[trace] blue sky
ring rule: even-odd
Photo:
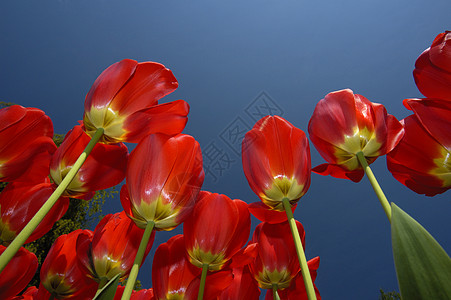
[[[289,0],[207,1],[203,0],[139,1],[98,0],[22,1],[7,0],[0,2],[0,100],[42,109],[52,118],[56,133],[66,133],[82,118],[84,97],[97,76],[110,64],[125,58],[162,63],[172,70],[179,82],[179,88],[162,102],[184,98],[191,106],[188,124],[184,132],[194,136],[204,149],[217,150],[223,159],[210,161],[211,174],[207,174],[204,189],[249,202],[259,201],[249,187],[242,171],[241,158],[234,150],[237,142],[229,132],[252,128],[258,109],[263,114],[269,105],[296,126],[306,131],[309,119],[317,102],[330,92],[348,87],[372,101],[384,104],[390,113],[401,119],[410,113],[401,105],[404,98],[421,97],[412,78],[414,62],[420,53],[429,46],[437,34],[451,28],[451,1],[367,1],[301,1]],[[308,258],[321,257],[317,285],[324,299],[377,299],[379,288],[386,290],[398,289],[392,256],[389,224],[366,178],[360,184],[313,174],[311,188],[301,201],[294,215],[306,229],[306,254]],[[386,169],[385,158],[379,158],[372,166],[387,196],[415,218],[440,242],[447,252],[451,253],[451,237],[449,233],[449,194],[428,198],[417,195],[396,181]],[[145,288],[150,287],[151,259],[150,255],[138,276]],[[157,244],[180,232],[179,228],[172,232],[158,233],[153,252]],[[118,212],[121,207],[118,199],[113,199],[104,212]],[[313,167],[324,162],[311,144]]]

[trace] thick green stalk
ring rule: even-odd
[[[280,300],[280,298],[278,294],[277,289],[278,289],[277,284],[273,284],[272,287],[273,299],[276,300]]]
[[[103,128],[99,128],[89,142],[82,153],[76,161],[71,169],[49,198],[29,222],[5,250],[0,257],[0,272],[1,272],[22,246],[60,197],[71,182],[97,142],[99,141],[103,134],[104,130]]]
[[[301,271],[307,294],[309,300],[316,300],[316,296],[313,285],[305,255],[302,244],[293,214],[291,209],[291,205],[288,199],[284,198],[282,202],[287,215],[288,221],[293,237],[299,262],[300,263]]]
[[[386,214],[389,221],[390,223],[391,221],[391,207],[385,195],[377,181],[375,177],[364,156],[363,152],[359,151],[356,155],[359,161],[365,172],[365,173],[371,184],[375,193],[379,200]]]
[[[153,221],[149,221],[147,224],[139,246],[134,262],[134,263],[129,275],[121,300],[129,300],[136,281],[140,266],[143,260],[146,248],[150,239],[151,234],[154,228],[155,223]]]
[[[209,265],[207,264],[203,264],[202,268],[202,272],[201,277],[199,288],[198,297],[197,299],[199,300],[203,300],[204,291],[205,287],[206,279],[208,268]]]

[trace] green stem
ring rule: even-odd
[[[94,298],[96,298],[101,292],[104,286],[108,283],[108,279],[105,277],[103,277],[100,281]]]
[[[155,223],[153,221],[149,221],[146,226],[136,256],[125,287],[121,300],[126,300],[130,299],[137,277],[141,263],[142,263],[147,246],[151,236],[151,234],[154,228]]]
[[[356,155],[359,161],[365,172],[365,173],[371,184],[375,193],[379,200],[386,214],[389,221],[390,223],[391,221],[391,207],[385,195],[377,181],[375,177],[364,156],[363,152],[359,151]]]
[[[209,265],[210,264],[203,264],[202,268],[202,272],[201,277],[199,288],[198,297],[197,299],[199,300],[203,300],[204,291],[205,287],[207,273]]]
[[[280,300],[280,298],[277,291],[278,287],[277,284],[273,284],[272,287],[273,299],[276,300]]]
[[[89,142],[82,153],[76,161],[71,169],[59,185],[48,199],[35,215],[5,250],[0,257],[0,272],[1,272],[22,246],[60,197],[71,182],[92,150],[95,145],[100,139],[104,132],[103,128],[99,128]]]
[[[301,272],[307,293],[308,299],[311,300],[316,300],[316,296],[313,285],[305,255],[303,247],[292,211],[288,198],[283,198],[282,202],[287,215],[288,221],[293,237],[301,269]]]

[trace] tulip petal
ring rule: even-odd
[[[137,65],[135,71],[128,81],[114,97],[111,108],[120,115],[130,115],[134,112],[155,105],[159,99],[174,91],[178,86],[177,81],[171,71],[161,64],[153,62],[144,62]]]
[[[134,73],[138,64],[136,61],[129,59],[125,59],[110,66],[105,70],[101,74],[95,81],[87,95],[85,101],[85,111],[90,111],[92,106],[93,107],[100,109],[107,107],[118,92]]]
[[[255,217],[262,222],[266,222],[272,224],[274,224],[283,222],[287,221],[287,216],[285,211],[279,211],[275,210],[261,202],[256,202],[249,204],[248,208],[251,214]],[[293,211],[293,214],[297,206],[297,203],[291,206],[292,213]]]
[[[172,102],[156,105],[146,109],[138,111],[134,113],[125,120],[124,129],[129,132],[126,135],[127,141],[137,143],[143,138],[154,133],[163,133],[171,136],[182,132],[187,122],[187,116],[189,112],[189,105],[184,100],[178,100]]]
[[[403,102],[412,109],[416,116],[423,126],[429,133],[432,136],[445,148],[451,153],[451,138],[450,134],[451,130],[451,122],[450,118],[451,114],[451,102],[449,102],[437,99],[407,99]]]

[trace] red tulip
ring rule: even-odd
[[[155,299],[163,300],[170,299],[182,299],[193,300],[197,299],[200,281],[201,270],[192,265],[189,261],[186,253],[184,235],[176,235],[158,247],[155,253],[152,269],[152,276],[153,288]],[[207,275],[207,284],[205,288],[204,299],[215,299],[232,282],[233,276],[230,271],[223,271]]]
[[[404,119],[405,134],[403,138],[396,148],[387,156],[387,164],[388,168],[394,177],[409,188],[418,193],[433,196],[437,194],[442,193],[451,188],[451,166],[449,160],[451,149],[451,137],[449,133],[451,129],[451,122],[449,118],[451,115],[451,102],[432,99],[425,99],[423,100],[406,100],[405,103],[415,114]]]
[[[35,255],[22,247],[19,250],[0,274],[0,299],[7,299],[16,295],[25,288],[30,281],[33,277],[37,269],[38,265],[38,261]],[[0,254],[2,254],[6,248],[6,247],[0,245]]]
[[[275,283],[279,289],[283,289],[289,287],[293,279],[299,272],[300,268],[293,239],[288,222],[278,223],[279,224],[260,223],[255,229],[251,243],[257,243],[257,256],[249,266],[251,272],[261,288],[267,289],[271,289]],[[296,220],[296,225],[300,234],[302,245],[305,245],[305,233],[302,224]]]
[[[124,178],[127,164],[128,152],[127,147],[121,143],[114,145],[99,144],[95,145],[93,149],[80,169],[65,191],[63,195],[75,198],[79,198],[88,200],[91,199],[95,191],[108,188],[119,184]],[[82,129],[80,124],[67,133],[61,145],[53,155],[50,166],[50,175],[55,184],[59,185],[72,167],[91,139]]]
[[[348,179],[357,182],[362,179],[364,172],[357,158],[356,154],[362,151],[369,165],[379,157],[386,154],[394,148],[403,136],[403,128],[401,124],[394,116],[387,114],[385,107],[381,104],[373,103],[361,95],[355,94],[349,89],[330,93],[318,103],[310,120],[308,129],[311,140],[320,154],[328,163],[313,168],[314,172],[323,175],[330,175],[334,177]]]
[[[246,134],[242,144],[242,160],[244,172],[251,188],[258,195],[265,205],[272,209],[280,211],[284,211],[282,199],[287,198],[293,206],[307,191],[310,185],[310,172],[311,166],[309,144],[304,132],[279,116],[266,116],[257,122],[252,129]]]
[[[89,240],[92,236],[92,232],[88,230],[83,230],[79,229],[68,234],[59,236],[55,241],[48,253],[42,265],[40,275],[41,284],[45,289],[39,288],[38,295],[38,299],[45,298],[49,293],[53,295],[58,299],[92,299],[97,289],[98,284],[87,276],[82,270],[78,262],[76,249],[77,241],[81,239]]]
[[[92,136],[98,128],[104,128],[104,134],[100,142],[106,143],[129,142],[136,143],[145,136],[158,132],[173,135],[181,132],[186,125],[189,106],[185,101],[181,100],[158,105],[158,100],[176,89],[178,84],[171,71],[160,64],[153,62],[138,63],[133,60],[125,59],[110,66],[97,78],[86,97],[85,104],[85,109],[83,121],[86,132]]]
[[[228,288],[224,290],[218,298],[218,300],[227,300],[231,299],[238,300],[246,300],[259,299],[260,295],[260,290],[258,287],[257,283],[250,272],[248,266],[245,266],[241,268],[234,268],[233,271],[234,278],[232,283]]]
[[[422,94],[429,98],[437,98],[447,100],[451,100],[451,31],[447,31],[437,35],[430,48],[426,49],[418,58],[415,64],[415,69],[413,72],[414,79],[418,88]]]
[[[167,243],[160,244],[155,253],[152,268],[152,281],[156,299],[171,299],[177,297],[184,299],[186,290],[193,279],[201,274],[201,270],[192,265],[188,260],[185,248],[185,244],[183,235],[177,235],[169,239]]]
[[[30,184],[19,182],[14,182],[8,184],[0,194],[0,244],[9,245],[28,223],[47,200],[54,191],[53,184],[46,182],[38,184]],[[69,205],[69,199],[65,197],[60,197],[56,203],[25,242],[29,243],[41,237],[51,229],[55,222],[61,218],[65,213]]]
[[[282,290],[278,290],[278,294],[281,300],[308,300],[308,298],[303,279],[301,273],[298,274],[293,280],[291,284],[288,288]],[[317,257],[312,259],[307,262],[311,277],[313,282],[317,276],[317,270],[319,266],[319,257]],[[315,285],[314,287],[317,300],[321,300],[321,297],[319,291]],[[265,300],[272,300],[273,296],[272,292],[267,292],[266,295]]]
[[[53,126],[49,117],[45,115],[43,111],[35,108],[25,108],[18,105],[14,105],[0,110],[0,181],[7,182],[16,181],[39,182],[48,175],[49,169],[50,156],[57,149],[53,141]]]
[[[222,269],[227,262],[242,248],[247,241],[249,237],[251,221],[249,212],[246,203],[240,200],[232,200],[228,197],[224,195],[201,191],[199,195],[199,199],[191,216],[187,218],[184,224],[184,231],[186,247],[191,263],[200,269],[204,264],[208,264],[208,270],[215,271]]]
[[[147,223],[151,221],[155,223],[155,230],[171,230],[183,221],[191,212],[194,206],[196,198],[204,179],[204,173],[202,167],[202,158],[199,144],[191,136],[179,134],[173,137],[161,134],[153,134],[143,139],[131,153],[127,173],[127,184],[122,187],[121,194],[121,202],[127,215],[132,218],[140,228],[145,228]]]
[[[91,243],[80,240],[77,243],[77,247],[78,257],[81,263],[83,270],[97,282],[108,281],[118,274],[120,274],[121,280],[125,279],[130,272],[144,231],[136,226],[132,220],[123,212],[114,214],[110,214],[104,217],[95,228]],[[153,233],[147,246],[145,254],[145,257],[151,249],[155,235]]]

